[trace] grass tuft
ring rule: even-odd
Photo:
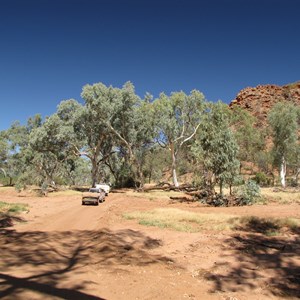
[[[22,212],[28,211],[29,209],[27,204],[17,203],[5,203],[7,202],[0,201],[0,213],[3,214],[11,214],[9,213],[16,214]]]

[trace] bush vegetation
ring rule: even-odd
[[[253,169],[258,170],[253,179],[257,184],[264,186],[272,183],[268,174],[281,174],[280,181],[285,186],[286,169],[290,169],[288,174],[294,172],[300,163],[297,135],[299,130],[299,117],[298,108],[289,103],[278,103],[271,110],[267,120],[270,130],[256,127],[257,120],[246,111],[238,107],[233,107],[229,110],[227,105],[219,101],[215,103],[208,102],[200,91],[194,90],[187,94],[183,92],[175,92],[168,95],[161,93],[157,99],[148,94],[142,99],[138,96],[132,83],[127,82],[120,88],[109,86],[99,83],[84,86],[82,92],[83,104],[73,99],[62,101],[57,108],[56,112],[43,120],[39,114],[29,118],[25,126],[16,121],[9,129],[0,132],[0,183],[5,184],[15,184],[18,191],[32,184],[42,187],[54,187],[58,185],[92,185],[98,182],[107,181],[118,187],[128,186],[143,189],[145,182],[172,181],[175,186],[179,186],[180,175],[191,174],[189,183],[214,190],[218,186],[221,195],[225,186],[234,187],[237,178],[246,170],[253,178]],[[242,192],[246,197],[246,203],[253,201],[253,196],[249,191],[249,187],[244,187]],[[274,146],[272,150],[264,144],[266,139],[272,140]]]

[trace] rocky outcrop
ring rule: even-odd
[[[258,119],[258,124],[265,124],[268,112],[277,102],[284,101],[288,101],[300,106],[300,81],[294,83],[283,86],[271,85],[260,85],[256,87],[248,87],[240,91],[237,96],[229,105],[231,107],[237,105],[247,110]]]

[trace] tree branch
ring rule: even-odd
[[[201,123],[199,123],[194,130],[194,132],[188,137],[180,143],[180,147],[181,146],[186,142],[195,136],[196,133]]]
[[[183,120],[183,125],[181,135],[179,137],[174,140],[174,144],[175,143],[179,140],[183,138],[184,138],[185,127],[185,123]]]
[[[132,150],[130,145],[119,133],[119,131],[118,133],[108,121],[107,125],[112,132],[125,144],[128,149],[129,152],[129,156],[132,157]]]
[[[99,160],[98,160],[97,164],[98,166],[101,162],[106,161],[109,156],[117,152],[115,151],[113,151],[104,156]]]

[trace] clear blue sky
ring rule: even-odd
[[[74,98],[81,102],[80,94],[83,84],[100,82],[109,85],[120,87],[127,81],[132,81],[137,92],[142,98],[147,91],[156,96],[163,91],[167,93],[182,90],[188,93],[194,88],[203,92],[208,100],[214,101],[219,100],[229,103],[243,87],[269,83],[281,85],[300,80],[300,0],[132,0],[0,0],[0,95],[1,99],[0,130],[6,129],[17,119],[24,125],[28,117],[40,112],[44,117],[55,112],[57,106],[62,100]]]

